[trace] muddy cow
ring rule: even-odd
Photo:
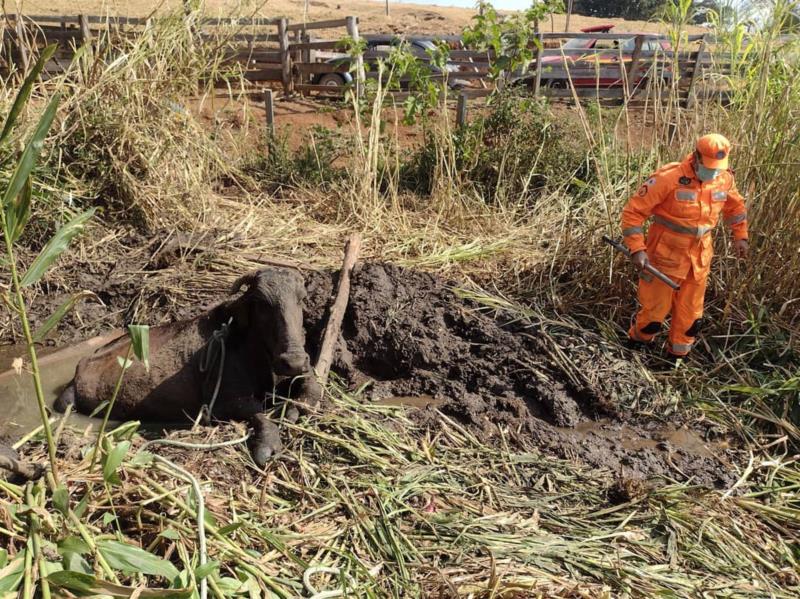
[[[191,320],[155,327],[150,330],[150,369],[136,361],[127,371],[112,412],[112,418],[165,422],[192,420],[212,402],[214,419],[249,420],[254,426],[252,445],[254,461],[261,466],[281,447],[277,426],[264,414],[265,407],[272,407],[277,382],[288,383],[301,404],[318,400],[320,390],[311,373],[303,326],[304,280],[294,269],[269,267],[244,275],[233,284],[232,293],[236,294],[246,287],[244,293]],[[72,403],[80,413],[90,414],[111,397],[120,371],[120,363],[129,350],[130,338],[123,336],[101,348],[78,364],[75,377],[55,403],[58,410]],[[290,407],[287,418],[296,419],[298,411]]]

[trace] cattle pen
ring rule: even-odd
[[[389,58],[393,47],[398,42],[439,43],[447,47],[447,71],[430,71],[431,79],[458,79],[452,98],[459,101],[458,116],[466,118],[467,99],[487,96],[500,86],[519,85],[532,95],[563,101],[598,100],[621,103],[674,100],[688,109],[698,95],[724,97],[733,64],[733,51],[706,34],[687,34],[677,42],[666,35],[600,31],[536,33],[531,45],[532,59],[521,72],[498,74],[497,57],[493,50],[469,47],[462,36],[407,35],[394,37],[360,32],[358,16],[296,24],[285,18],[211,18],[186,15],[184,20],[198,48],[223,52],[219,70],[208,75],[220,85],[239,77],[251,86],[281,91],[284,96],[311,95],[342,97],[348,88],[361,93],[368,81],[380,78],[378,62]],[[3,23],[3,43],[0,65],[5,73],[26,73],[39,51],[47,44],[58,43],[59,49],[44,69],[44,77],[64,73],[78,50],[85,47],[112,53],[117,39],[146,34],[156,18],[73,15],[50,16],[6,14]],[[408,95],[401,78],[400,88],[391,92],[396,100]],[[414,57],[422,63],[431,63],[431,57],[419,52]],[[319,80],[332,81],[339,75],[342,85],[321,84]]]

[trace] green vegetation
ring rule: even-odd
[[[611,473],[554,458],[503,429],[498,443],[487,443],[444,416],[434,432],[411,421],[402,409],[373,405],[332,385],[327,408],[289,427],[287,454],[262,473],[252,466],[235,426],[173,433],[172,440],[233,443],[212,452],[143,446],[134,422],[100,435],[102,469],[92,469],[92,442],[75,456],[60,430],[51,431],[40,388],[44,435],[25,445],[25,456],[52,462],[48,485],[0,483],[0,593],[47,597],[62,594],[190,598],[205,580],[213,597],[310,595],[333,587],[359,597],[673,596],[792,597],[800,594],[800,466],[800,395],[798,346],[800,247],[800,92],[795,43],[779,40],[790,25],[789,5],[780,5],[766,27],[743,46],[741,26],[726,29],[722,42],[737,52],[729,103],[699,102],[688,112],[676,100],[637,108],[590,104],[558,108],[508,90],[472,112],[469,125],[457,131],[444,93],[431,94],[423,71],[414,75],[417,144],[400,143],[404,105],[394,106],[382,81],[350,101],[349,121],[335,131],[316,128],[295,145],[282,133],[267,142],[236,77],[213,51],[190,51],[187,29],[178,17],[155,23],[106,62],[80,55],[67,76],[1,88],[6,124],[2,132],[3,226],[9,278],[2,281],[5,301],[20,319],[36,377],[35,350],[27,313],[50,290],[83,286],[69,265],[130,260],[137,236],[191,231],[194,245],[174,266],[137,272],[135,305],[126,320],[156,320],[167,307],[217,295],[228,280],[266,256],[303,258],[316,265],[335,266],[343,231],[362,230],[368,257],[443,272],[486,290],[482,302],[545,331],[557,350],[565,333],[593,329],[617,346],[633,305],[633,272],[599,243],[601,234],[617,235],[620,207],[655,166],[684,156],[699,131],[718,130],[733,139],[737,182],[748,199],[752,257],[746,264],[733,260],[722,232],[709,293],[707,326],[695,356],[675,369],[658,375],[641,366],[642,376],[659,384],[664,393],[645,405],[633,394],[620,400],[619,410],[632,415],[712,422],[718,439],[740,448],[735,489],[709,490],[682,483],[631,487]],[[227,99],[213,98],[209,83],[190,108],[198,83],[221,74],[229,83]],[[158,451],[198,479],[204,500],[158,456]],[[384,66],[396,77],[412,68],[400,52]],[[33,203],[36,230],[51,232],[49,244],[25,227]],[[680,29],[689,15],[676,3],[671,24]],[[201,561],[199,529],[206,532],[208,561]],[[218,117],[227,101],[236,123]],[[205,122],[196,116],[209,107],[219,110]],[[32,140],[18,153],[14,140]],[[17,330],[4,322],[6,339]],[[39,151],[43,164],[31,175]]]

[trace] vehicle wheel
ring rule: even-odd
[[[318,84],[323,86],[330,87],[342,87],[346,84],[344,78],[339,75],[335,73],[326,73],[319,79]]]
[[[567,89],[568,85],[567,81],[563,79],[554,79],[549,81],[548,87],[555,89]]]

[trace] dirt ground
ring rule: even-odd
[[[273,17],[283,15],[295,22],[337,19],[350,15],[358,15],[362,33],[419,33],[458,34],[467,25],[474,14],[474,9],[446,7],[432,5],[406,4],[391,2],[389,16],[385,16],[385,6],[383,2],[371,0],[310,0],[306,14],[303,0],[204,0],[204,10],[206,14],[223,16],[234,15]],[[30,14],[103,14],[131,16],[144,16],[156,11],[178,10],[182,5],[182,0],[54,0],[50,2],[42,0],[18,0],[18,8],[8,3],[4,6],[7,12],[21,11]],[[620,31],[656,32],[660,30],[660,24],[619,19],[602,19],[573,14],[570,21],[570,29],[575,30],[603,23],[615,23]],[[557,15],[543,24],[543,31],[564,31],[566,19],[565,15]]]

